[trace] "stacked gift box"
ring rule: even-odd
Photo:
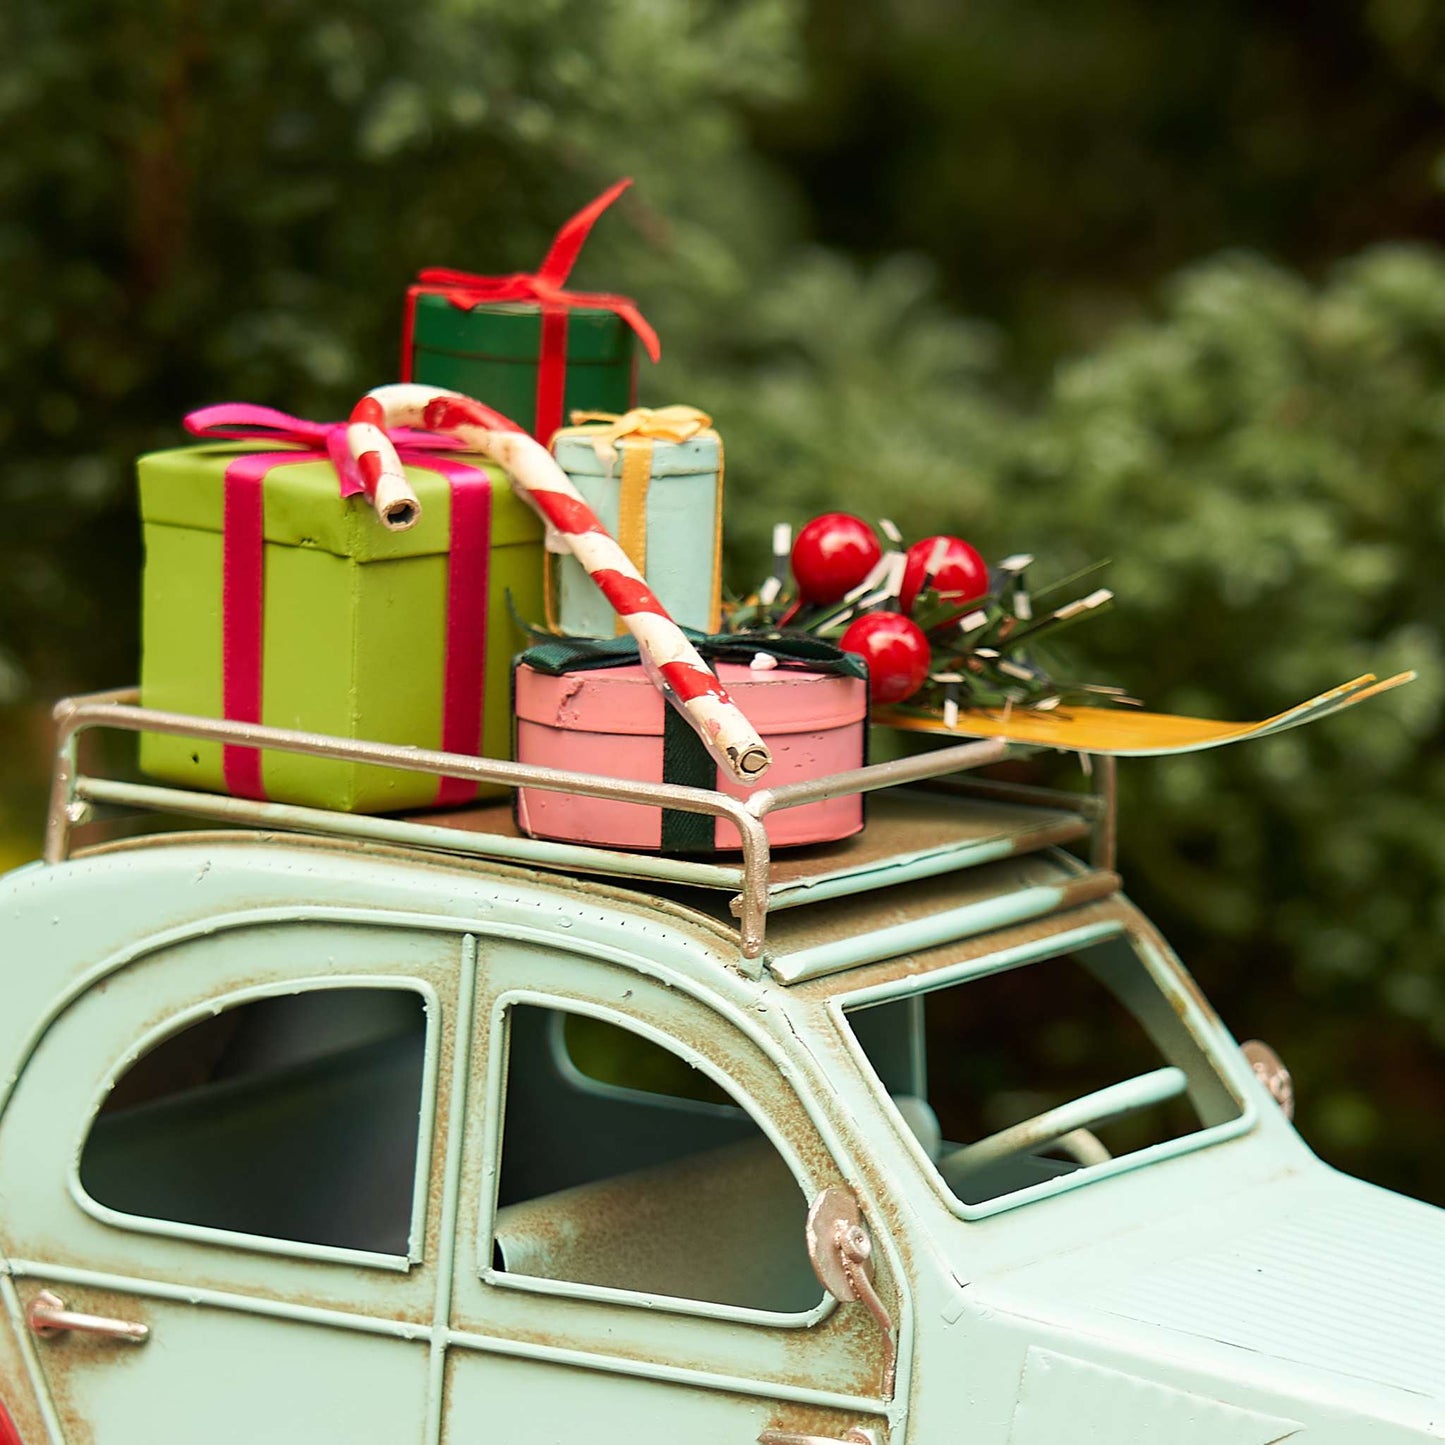
[[[418,437],[400,451],[422,509],[419,521],[407,530],[386,530],[360,494],[344,497],[322,428],[260,408],[222,405],[188,417],[193,431],[226,441],[142,457],[138,469],[146,555],[143,601],[142,700],[147,707],[369,740],[507,757],[510,749],[509,668],[519,640],[511,608],[533,616],[541,607],[541,524],[493,464],[445,446],[445,439]],[[476,787],[392,769],[144,734],[140,760],[146,772],[188,786],[349,811],[373,812],[466,801]]]
[[[627,584],[585,568],[547,511],[560,494],[528,487],[444,429],[382,426],[401,502],[379,517],[378,475],[386,469],[356,438],[385,419],[377,404],[341,423],[314,423],[248,404],[210,406],[185,419],[200,445],[143,456],[138,467],[145,540],[142,700],[145,707],[350,738],[746,793],[751,779],[709,720],[724,686],[758,722],[778,782],[861,764],[867,700],[862,666],[815,642],[812,661],[735,651],[713,669],[690,645],[720,628],[723,445],[708,416],[694,407],[635,408],[638,348],[657,359],[658,339],[629,298],[566,290],[569,271],[591,226],[622,189],[616,185],[563,227],[538,271],[503,277],[425,270],[405,298],[402,376],[415,387],[463,394],[552,446],[559,472],[598,525],[621,549],[658,609],[687,629],[687,657],[670,653],[669,690],[700,694],[671,709],[656,684],[658,658],[641,658],[610,588]],[[140,761],[147,773],[188,787],[335,810],[382,812],[471,802],[485,788],[460,780],[292,753],[144,734]],[[712,818],[525,790],[516,803],[519,825],[538,836],[678,852],[706,852],[740,843]],[[858,799],[789,812],[778,842],[846,836],[862,825]]]

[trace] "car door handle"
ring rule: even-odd
[[[27,1323],[32,1332],[43,1338],[70,1331],[92,1334],[135,1344],[143,1344],[149,1338],[149,1328],[146,1324],[70,1311],[60,1297],[48,1291],[41,1291],[32,1300],[26,1312]]]
[[[765,1430],[758,1438],[758,1445],[881,1445],[880,1438],[876,1431],[860,1427],[852,1427],[841,1437],[832,1437]]]

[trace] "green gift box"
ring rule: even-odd
[[[636,341],[640,339],[654,362],[660,355],[656,335],[630,299],[608,293],[588,293],[564,289],[570,270],[595,220],[630,183],[622,180],[563,225],[537,272],[492,277],[438,268],[423,270],[407,295],[402,353],[402,379],[443,387],[477,399],[521,425],[545,445],[572,410],[624,412],[632,405],[636,386]]]
[[[226,703],[246,666],[234,643],[250,608],[238,604],[232,580],[250,568],[256,582],[251,662],[260,723],[354,739],[475,753],[500,758],[511,756],[510,675],[512,657],[526,642],[513,617],[536,618],[542,613],[542,526],[497,467],[464,453],[439,449],[424,466],[403,448],[407,476],[421,504],[421,520],[408,531],[387,531],[363,495],[340,496],[337,469],[314,444],[291,462],[271,460],[295,450],[249,441],[157,452],[137,462],[145,547],[142,611],[142,703],[147,707],[209,717],[238,716]],[[478,794],[475,784],[396,769],[144,734],[140,766],[152,776],[192,787],[354,812],[380,812],[462,801]],[[461,496],[459,476],[467,479],[466,528],[474,564],[452,576],[454,506]],[[248,542],[230,472],[239,464],[261,474]]]
[[[567,313],[565,338],[547,362],[565,373],[555,408],[549,408],[544,392],[551,378],[543,374],[543,315],[540,305],[510,302],[468,304],[466,291],[437,289],[420,282],[408,292],[412,319],[408,349],[409,379],[446,388],[481,401],[529,430],[545,444],[571,410],[625,411],[632,405],[636,380],[635,335],[613,312],[589,308],[574,309]]]

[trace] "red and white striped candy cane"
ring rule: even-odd
[[[537,512],[551,533],[561,537],[638,642],[640,658],[650,678],[689,722],[720,766],[742,784],[756,783],[772,762],[768,748],[699,653],[664,608],[617,542],[610,536],[546,448],[505,417],[471,398],[432,386],[405,382],[376,388],[359,402],[352,415],[347,437],[362,473],[388,479],[404,475],[385,427],[413,426],[456,435],[468,448],[496,461],[507,473],[517,491]]]
[[[421,518],[421,505],[394,448],[384,430],[384,414],[380,405],[368,397],[357,404],[348,420],[345,439],[347,447],[360,472],[366,493],[384,526],[393,531],[407,530]]]

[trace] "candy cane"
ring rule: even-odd
[[[394,531],[406,530],[419,521],[421,514],[420,503],[385,429],[383,408],[370,397],[366,397],[353,409],[345,433],[346,445],[360,472],[366,494],[383,525]]]
[[[468,397],[431,386],[407,383],[377,387],[359,402],[352,415],[347,438],[363,475],[390,478],[402,472],[385,428],[406,425],[454,434],[470,449],[497,461],[552,534],[560,536],[637,640],[641,661],[652,681],[689,722],[720,766],[741,783],[755,783],[771,764],[769,750],[712,671],[545,448],[510,420]]]

